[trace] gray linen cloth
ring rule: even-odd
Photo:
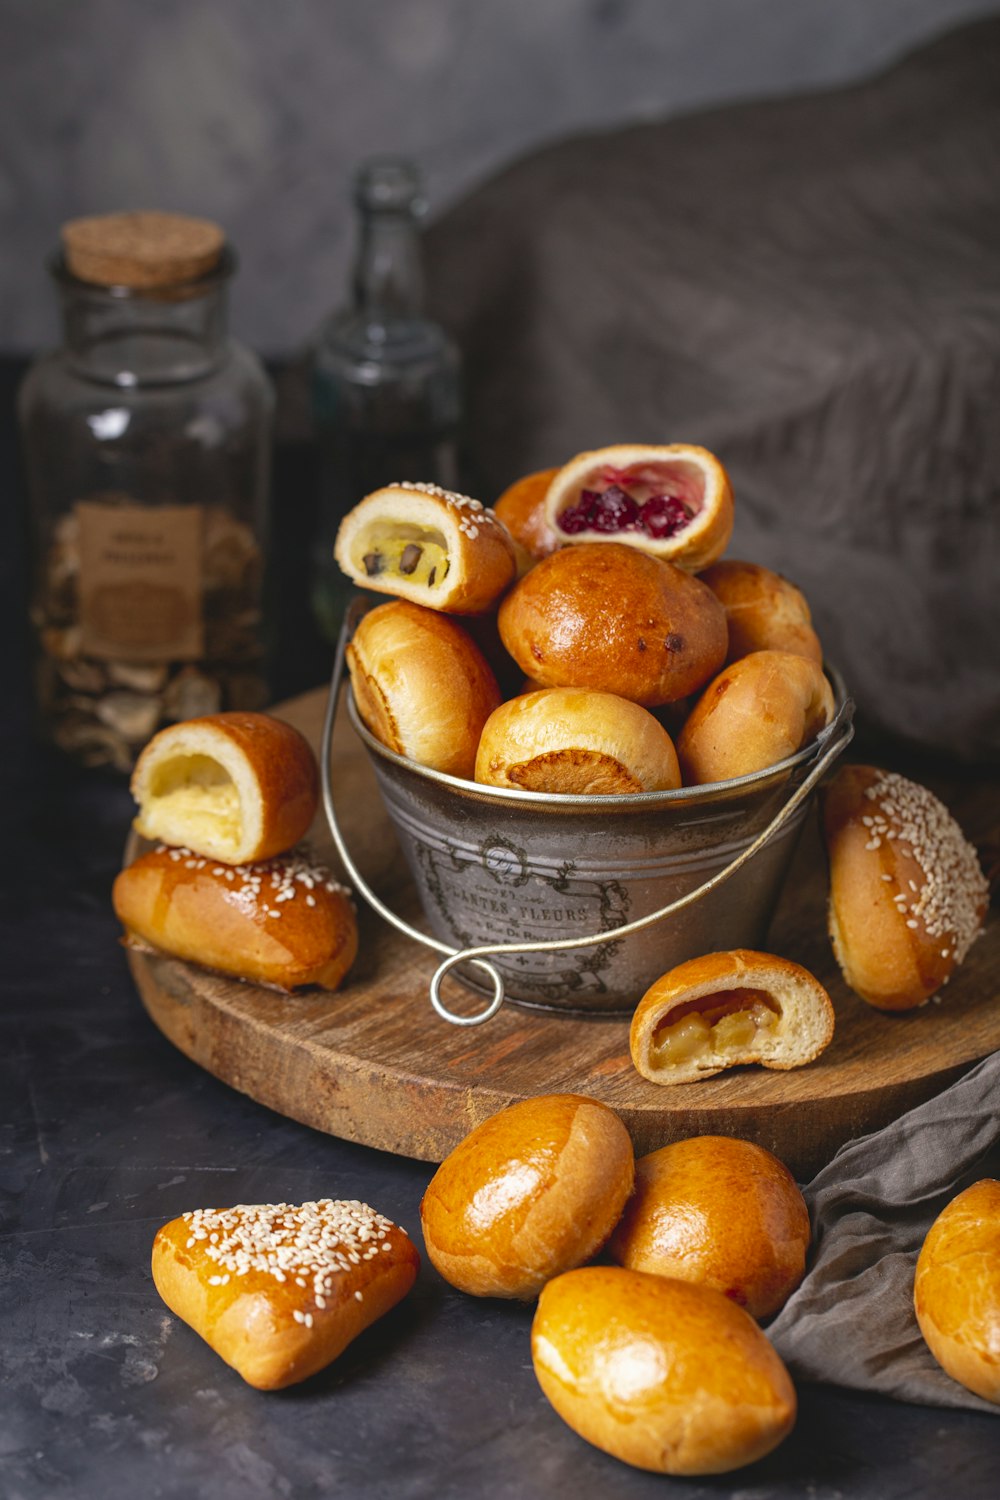
[[[997,1051],[946,1090],[878,1132],[847,1143],[804,1190],[813,1224],[813,1255],[805,1281],[766,1330],[794,1377],[878,1392],[905,1401],[933,1406],[966,1408],[1000,1415],[1000,1408],[982,1400],[948,1377],[928,1351],[914,1316],[912,1298],[915,1264],[921,1245],[936,1216],[957,1193],[982,1177],[1000,1177],[1000,1055]]]

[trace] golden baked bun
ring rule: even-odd
[[[791,1431],[796,1417],[796,1393],[783,1362],[749,1314],[710,1287],[614,1267],[576,1269],[549,1282],[541,1294],[530,1335],[534,1370],[543,1392],[562,1419],[584,1440],[636,1468],[674,1475],[722,1474],[757,1460],[774,1449]]]
[[[161,847],[140,857],[118,874],[113,887],[113,905],[130,947],[151,949],[227,974],[286,991],[310,984],[334,991],[354,961],[358,943],[356,916],[347,891],[332,880],[327,870],[291,853],[269,861],[236,867],[217,864],[187,849]]]
[[[371,733],[391,750],[419,764],[471,781],[482,727],[501,700],[499,686],[482,653],[460,625],[441,615],[406,601],[394,601],[377,607],[362,618],[346,651],[352,687],[359,714]]]
[[[557,688],[527,693],[499,706],[485,723],[476,759],[475,779],[484,784],[547,793],[603,795],[674,789],[681,785],[676,753],[669,735],[645,708],[609,693]]]
[[[564,543],[551,529],[545,519],[545,501],[551,481],[558,472],[554,467],[526,475],[507,488],[496,503],[495,512],[514,540],[536,561],[558,549]]]
[[[976,852],[946,808],[928,789],[899,775],[861,764],[840,768],[824,795],[823,811],[830,880],[828,919],[833,950],[848,986],[871,1005],[883,1010],[906,1010],[922,1005],[948,980],[981,930],[990,895]]]
[[[704,448],[683,444],[664,445],[617,445],[578,455],[555,474],[547,493],[544,509],[547,526],[563,543],[611,541],[628,545],[694,573],[721,557],[732,533],[734,509],[730,480],[719,460]]]
[[[656,981],[638,1004],[630,1028],[630,1051],[636,1070],[652,1083],[673,1085],[697,1081],[737,1065],[759,1063],[768,1069],[787,1070],[814,1061],[832,1040],[835,1014],[827,991],[806,969],[780,956],[749,950],[733,950],[704,955],[678,965]]]
[[[472,1295],[532,1299],[549,1279],[592,1258],[605,1243],[619,1217],[633,1186],[633,1152],[628,1132],[616,1114],[605,1105],[577,1094],[557,1094],[521,1101],[483,1122],[450,1153],[429,1183],[420,1208],[426,1251],[439,1273],[453,1286]]]
[[[230,712],[184,721],[161,730],[142,751],[132,774],[131,792],[139,808],[133,827],[145,838],[188,848],[203,856],[234,865],[269,858],[290,849],[308,831],[318,805],[318,768],[311,748],[297,729],[267,714]]]
[[[926,1237],[916,1264],[914,1306],[919,1327],[934,1358],[954,1380],[989,1402],[1000,1404],[1000,1180],[983,1179],[963,1191],[944,1208]]]
[[[758,1320],[776,1314],[803,1279],[811,1226],[807,1206],[787,1167],[761,1146],[730,1137],[707,1135],[674,1142],[636,1161],[636,1187],[608,1247],[612,1259],[630,1269],[710,1286],[730,1298]]]
[[[728,638],[724,609],[709,588],[679,569],[635,549],[610,543],[566,547],[541,560],[503,600],[497,617],[501,639],[522,672],[545,687],[575,687],[613,693],[649,708],[689,695],[717,671],[725,656]]]
[[[404,1231],[368,1206],[355,1200],[321,1200],[297,1205],[248,1205],[191,1211],[160,1228],[153,1243],[152,1266],[153,1281],[163,1302],[253,1387],[275,1391],[305,1379],[333,1361],[354,1338],[400,1301],[415,1283],[420,1257]]]
[[[761,650],[777,650],[805,656],[822,666],[823,656],[821,644],[812,626],[809,606],[801,591],[779,574],[753,563],[734,560],[725,560],[716,563],[699,574],[700,579],[713,590],[726,611],[729,633],[728,663]]]
[[[514,544],[502,523],[478,501],[431,484],[403,482],[374,491],[352,509],[341,522],[335,544],[335,558],[342,570],[360,586],[400,597],[429,608],[450,613],[473,614],[488,610],[516,576]]]
[[[756,772],[780,762],[810,744],[835,715],[833,692],[820,666],[802,656],[782,651],[757,651],[729,665],[705,687],[677,738],[677,750],[686,786],[716,783]]]

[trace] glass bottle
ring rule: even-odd
[[[237,261],[218,230],[216,253],[195,262],[181,253],[187,226],[216,227],[174,215],[122,215],[66,225],[63,250],[49,264],[63,316],[64,345],[34,362],[19,392],[19,411],[28,480],[33,546],[32,617],[38,645],[38,692],[44,727],[60,746],[87,764],[129,769],[142,745],[161,724],[221,709],[262,707],[267,700],[261,590],[265,547],[273,397],[270,383],[255,355],[227,335],[225,294]],[[108,251],[100,261],[74,260],[70,230],[90,225]]]
[[[313,605],[321,629],[332,639],[351,586],[333,562],[333,543],[342,516],[372,490],[399,480],[430,481],[453,489],[457,483],[457,434],[460,415],[460,363],[457,349],[440,326],[422,315],[423,287],[419,223],[424,207],[418,168],[405,158],[376,158],[361,165],[355,181],[358,239],[349,306],[333,314],[320,331],[312,364],[313,406],[321,453],[320,518],[314,560]]]

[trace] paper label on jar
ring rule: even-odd
[[[80,598],[83,653],[102,659],[141,661],[194,660],[203,655],[202,569],[203,513],[199,506],[157,506],[111,505],[95,501],[76,502],[80,538]]]

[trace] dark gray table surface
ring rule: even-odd
[[[503,1500],[548,1496],[739,1496],[741,1500],[930,1497],[995,1500],[1000,1427],[991,1417],[897,1405],[826,1388],[803,1387],[798,1427],[776,1454],[741,1473],[698,1480],[666,1480],[629,1469],[580,1441],[551,1411],[534,1381],[529,1351],[530,1308],[466,1298],[447,1287],[426,1263],[412,1297],[354,1344],[329,1370],[296,1389],[271,1395],[252,1391],[160,1303],[150,1279],[148,1254],[156,1227],[189,1207],[334,1196],[364,1198],[401,1223],[420,1244],[418,1204],[431,1168],[330,1139],[273,1114],[211,1078],[175,1051],[148,1021],[129,978],[108,899],[131,811],[122,785],[74,770],[30,742],[21,613],[23,568],[10,506],[0,510],[0,638],[18,643],[0,669],[0,814],[7,852],[0,869],[0,1496],[5,1500],[212,1496],[214,1500],[263,1500],[274,1496],[463,1497]]]

